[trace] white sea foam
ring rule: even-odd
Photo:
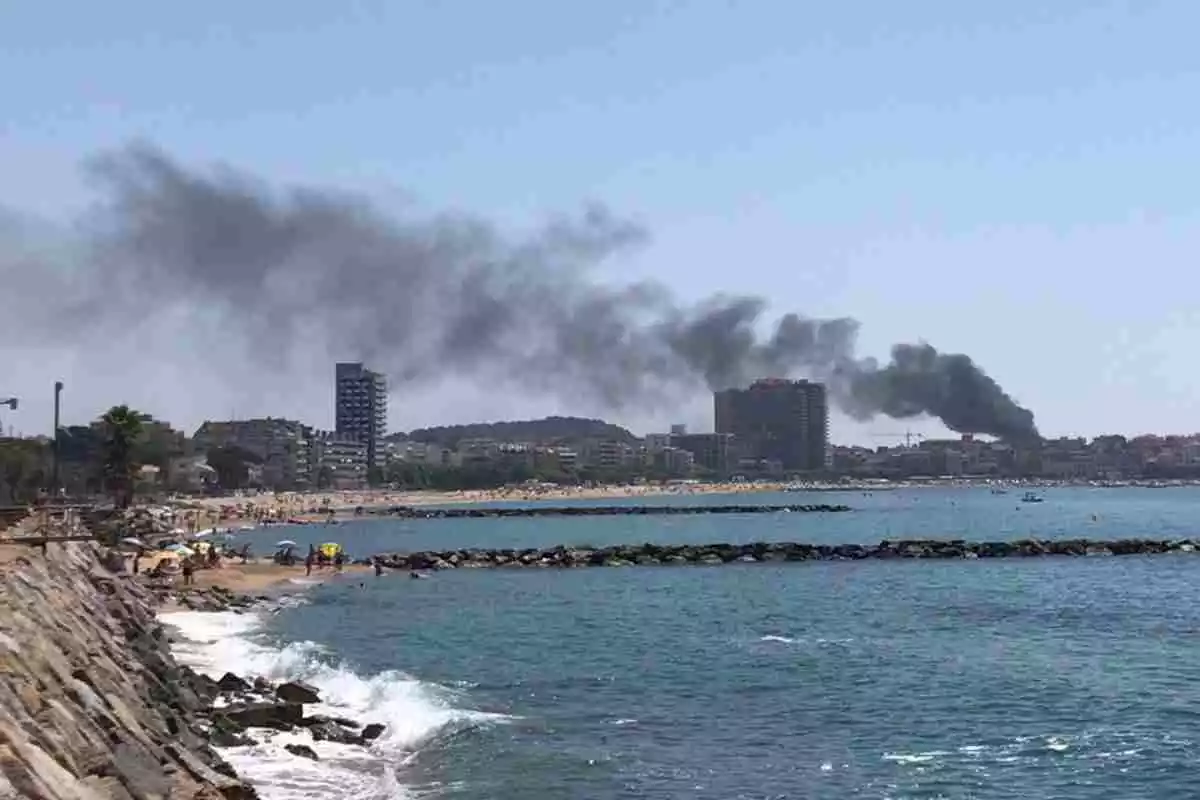
[[[179,631],[173,649],[179,661],[217,679],[227,671],[245,677],[261,676],[271,681],[304,680],[319,689],[323,703],[307,707],[307,714],[349,718],[364,723],[384,723],[387,731],[367,748],[313,741],[308,732],[251,731],[257,745],[222,749],[222,754],[241,775],[254,783],[265,800],[297,800],[301,798],[400,798],[408,796],[395,774],[425,741],[443,731],[504,720],[501,716],[455,708],[451,691],[421,682],[396,670],[365,677],[335,663],[313,642],[297,642],[276,650],[254,641],[263,619],[255,614],[184,612],[162,614],[160,620]],[[312,748],[321,759],[316,762],[286,752],[287,744],[303,744]]]

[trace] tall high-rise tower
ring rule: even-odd
[[[361,362],[336,363],[335,418],[335,431],[340,435],[353,438],[366,444],[367,450],[367,462],[369,467],[381,467],[382,439],[387,434],[387,381],[384,375],[367,369]]]
[[[749,388],[725,390],[714,394],[715,429],[717,433],[733,434],[737,442],[756,458],[778,461],[785,470],[820,470],[826,468],[828,448],[828,414],[826,388],[821,384],[803,380],[766,379],[754,382]]]

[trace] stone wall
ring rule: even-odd
[[[205,704],[193,689],[192,674],[174,663],[163,628],[154,619],[153,600],[142,587],[103,568],[98,546],[89,543],[51,544],[44,548],[0,545],[0,798],[22,797],[70,800],[241,799],[256,795],[208,745],[199,713]]]

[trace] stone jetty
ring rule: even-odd
[[[79,800],[173,798],[244,800],[257,795],[212,748],[204,715],[208,703],[198,692],[194,674],[174,663],[163,627],[155,621],[155,600],[146,588],[105,568],[100,548],[92,543],[50,544],[44,550],[20,546],[0,546],[0,796]]]
[[[1108,541],[1083,539],[1042,540],[1026,539],[1006,542],[969,542],[962,540],[911,540],[883,541],[878,544],[809,544],[790,542],[723,543],[719,544],[640,544],[599,547],[561,545],[548,549],[467,549],[385,554],[376,557],[385,569],[434,570],[460,568],[565,568],[667,565],[715,565],[736,563],[834,561],[900,559],[943,559],[1011,558],[1056,556],[1115,556],[1197,552],[1197,542],[1190,540],[1121,539]]]
[[[473,506],[438,508],[399,506],[375,510],[371,514],[408,519],[450,519],[473,518],[540,517],[631,516],[726,514],[811,513],[847,512],[851,510],[850,506],[825,504],[793,504],[781,505],[737,504],[733,505],[617,505],[595,506],[514,506],[483,507]]]
[[[220,588],[152,589],[120,570],[120,561],[95,542],[50,543],[44,548],[0,544],[0,798],[16,797],[49,800],[254,800],[258,795],[221,756],[217,748],[252,744],[278,730],[305,733],[309,741],[367,747],[387,731],[383,724],[306,714],[306,706],[321,701],[316,688],[299,682],[273,684],[260,677],[226,674],[217,680],[176,663],[170,649],[170,631],[154,615],[163,602],[198,611],[242,611],[261,607],[266,598],[242,596]],[[286,746],[294,755],[317,760],[316,750],[301,741]]]

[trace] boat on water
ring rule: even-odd
[[[1044,498],[1032,492],[1027,492],[1021,498],[1022,502],[1031,503],[1038,503],[1043,502]]]

